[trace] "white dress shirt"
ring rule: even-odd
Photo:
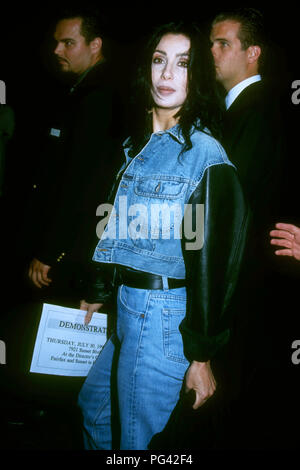
[[[261,75],[257,74],[257,75],[252,76],[242,81],[236,85],[230,90],[226,96],[225,101],[226,110],[231,106],[234,101],[243,90],[251,84],[261,80]]]

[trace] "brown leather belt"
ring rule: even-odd
[[[123,284],[130,287],[141,289],[157,289],[162,290],[164,289],[162,276],[157,275],[135,270],[128,269],[117,266],[117,276],[118,284]],[[168,282],[168,289],[173,289],[186,286],[186,280],[182,279],[166,278]]]

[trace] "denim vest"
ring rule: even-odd
[[[201,181],[206,169],[213,165],[232,165],[220,143],[208,134],[193,127],[191,134],[192,148],[183,152],[185,141],[178,124],[170,129],[152,134],[143,149],[132,160],[128,154],[130,149],[127,138],[123,145],[126,161],[120,171],[124,171],[119,183],[111,213],[98,224],[97,234],[100,239],[93,255],[93,260],[98,262],[118,264],[138,270],[171,278],[185,279],[185,270],[181,242],[181,222],[191,195]],[[97,215],[104,215],[104,207],[98,206]]]

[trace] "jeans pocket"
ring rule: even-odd
[[[179,330],[179,326],[185,316],[185,310],[173,309],[162,309],[162,323],[163,341],[165,357],[173,361],[182,363],[187,364],[188,362],[184,355],[183,348],[183,343],[182,336]]]
[[[143,313],[144,315],[147,308],[147,303],[148,295],[146,291],[144,290],[131,288],[124,285],[119,286],[119,306],[129,314],[136,317],[140,317]],[[120,308],[118,311],[120,312]]]

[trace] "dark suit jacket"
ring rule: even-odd
[[[118,149],[120,145],[122,123],[120,104],[112,79],[108,65],[104,63],[95,66],[71,93],[67,94],[56,107],[56,111],[51,120],[35,180],[32,185],[32,192],[26,218],[27,238],[28,242],[27,250],[31,244],[32,255],[52,267],[68,259],[75,263],[85,261],[95,237],[96,219],[96,207],[106,201],[106,195],[111,185],[118,163]]]
[[[252,364],[249,368],[270,363],[274,345],[270,334],[273,314],[272,297],[272,279],[275,260],[274,250],[269,243],[269,231],[273,228],[279,214],[280,193],[283,162],[286,147],[285,134],[281,111],[281,103],[273,89],[263,82],[257,82],[245,88],[225,113],[223,132],[223,145],[230,159],[235,165],[252,212],[252,225],[246,250],[244,264],[232,304],[233,314],[235,321],[235,335],[228,350],[220,359],[220,373],[230,369],[231,377],[225,377],[220,381],[234,389],[236,394],[241,385],[240,369],[243,357],[247,364]],[[246,371],[245,381],[249,380]]]
[[[244,89],[225,113],[223,131],[223,145],[230,159],[236,167],[239,177],[252,211],[252,229],[248,244],[247,271],[251,267],[256,277],[259,271],[263,279],[265,275],[265,269],[270,269],[274,258],[273,250],[269,243],[269,231],[273,226],[280,212],[280,189],[282,185],[282,172],[286,147],[286,142],[281,103],[275,90],[269,85],[261,81],[253,84]]]
[[[269,208],[275,205],[273,197],[276,192],[276,185],[278,184],[279,172],[282,162],[285,143],[283,126],[279,101],[274,90],[262,81],[252,84],[243,90],[226,112],[224,117],[223,138],[223,144],[231,161],[235,164],[242,184],[254,213],[255,219],[264,212],[264,218]]]

